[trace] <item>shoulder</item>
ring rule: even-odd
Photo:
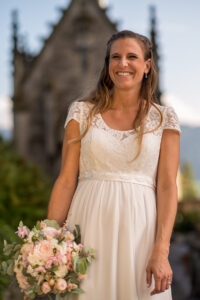
[[[156,104],[156,105],[160,110],[163,114],[163,129],[171,129],[176,130],[180,133],[181,131],[180,126],[180,122],[177,114],[175,110],[172,106],[167,106]]]
[[[159,119],[160,121],[160,115],[159,110],[162,114],[163,119],[162,124],[162,129],[170,129],[178,131],[180,134],[181,132],[181,131],[179,119],[177,114],[175,110],[172,106],[168,106],[160,105],[156,103],[154,103],[154,105],[151,110],[151,118],[155,119],[153,120]]]
[[[153,104],[162,112],[165,119],[172,117],[174,117],[178,120],[179,120],[178,117],[178,116],[175,110],[172,106],[168,106],[160,105],[156,103]],[[155,107],[152,108],[157,111]]]
[[[73,110],[78,111],[86,111],[90,110],[90,109],[93,105],[93,104],[87,101],[80,100],[76,100],[72,102],[69,106],[68,111],[72,110],[73,112]]]
[[[92,105],[92,103],[80,100],[76,100],[72,102],[71,102],[69,106],[68,107],[67,115],[64,126],[64,129],[69,122],[69,121],[73,119],[80,123],[80,128],[82,128],[82,126],[84,123],[87,117],[89,112]]]

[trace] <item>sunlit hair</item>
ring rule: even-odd
[[[139,104],[138,112],[134,122],[134,128],[136,132],[138,140],[138,150],[133,160],[137,158],[141,151],[143,135],[147,133],[152,132],[158,129],[161,125],[163,120],[163,116],[161,110],[154,104],[158,101],[155,96],[155,92],[157,83],[157,72],[155,66],[154,59],[153,61],[152,44],[148,38],[140,34],[127,30],[123,30],[112,35],[110,39],[108,40],[104,65],[100,73],[96,88],[87,96],[80,99],[77,101],[86,101],[93,104],[88,116],[86,129],[79,137],[69,140],[68,143],[81,141],[80,140],[84,137],[88,131],[90,127],[93,118],[96,114],[105,112],[112,107],[112,97],[113,89],[114,85],[110,77],[109,72],[109,67],[110,55],[111,47],[114,41],[121,39],[128,38],[132,38],[136,40],[140,45],[143,52],[145,61],[151,58],[151,67],[147,78],[143,77],[140,95],[141,100]],[[146,131],[144,133],[144,128],[145,120],[151,106],[152,104],[159,112],[161,117],[160,120],[160,124],[152,130]]]

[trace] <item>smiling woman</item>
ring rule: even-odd
[[[82,242],[96,250],[96,259],[88,271],[86,279],[80,284],[85,293],[72,296],[70,300],[125,300],[149,299],[172,300],[171,292],[172,272],[168,259],[170,239],[177,209],[177,193],[176,180],[179,158],[179,138],[180,130],[178,118],[172,107],[157,105],[154,93],[156,85],[157,75],[154,65],[151,44],[148,38],[134,32],[125,30],[114,34],[108,41],[104,64],[95,90],[86,98],[74,101],[71,105],[64,125],[66,129],[63,145],[61,170],[53,189],[49,205],[48,214],[48,219],[55,219],[62,225],[67,216],[69,229],[73,229],[76,223],[80,225]]]
[[[110,57],[109,72],[111,79],[117,88],[128,88],[133,89],[137,88],[139,92],[141,88],[141,83],[145,73],[146,77],[151,67],[151,59],[144,60],[143,50],[140,45],[137,41],[131,38],[127,38],[123,40],[118,40],[113,43],[111,50]],[[125,81],[121,81],[121,79],[130,79]],[[134,49],[134,53],[128,52],[130,51]]]

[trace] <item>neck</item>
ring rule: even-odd
[[[136,109],[139,107],[139,102],[141,101],[140,96],[140,90],[126,90],[118,89],[115,87],[113,91],[112,100],[112,108],[115,109],[123,110]]]

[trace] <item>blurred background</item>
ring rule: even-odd
[[[120,30],[127,29],[149,36],[153,44],[154,56],[159,73],[159,81],[157,89],[157,96],[161,105],[173,106],[178,116],[181,126],[181,143],[180,164],[177,181],[178,185],[178,211],[171,242],[170,260],[174,273],[172,288],[173,300],[193,300],[200,299],[200,152],[200,118],[199,69],[200,37],[197,33],[200,28],[200,0],[170,0],[166,1],[152,0],[135,1],[131,0],[50,0],[46,1],[9,0],[0,2],[0,23],[1,29],[0,52],[0,217],[0,255],[2,256],[2,239],[15,240],[13,232],[22,218],[26,225],[32,226],[36,220],[45,218],[48,203],[53,184],[59,172],[61,160],[61,154],[67,108],[72,101],[85,94],[95,86],[104,58],[106,42],[113,33]],[[23,299],[15,284],[9,285],[8,278],[0,278],[1,299]]]

